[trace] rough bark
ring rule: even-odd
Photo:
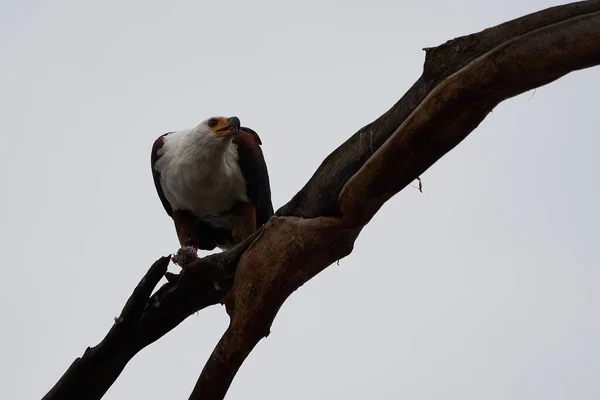
[[[388,199],[405,187],[464,139],[486,116],[501,101],[553,81],[573,71],[600,64],[600,1],[585,1],[547,9],[468,36],[457,38],[435,48],[427,48],[423,74],[398,102],[378,119],[360,130],[326,158],[307,184],[256,234],[231,250],[200,259],[179,275],[168,275],[169,281],[150,297],[152,291],[166,270],[169,258],[161,258],[153,265],[140,283],[103,341],[76,360],[44,399],[100,399],[129,361],[139,351],[175,327],[191,314],[210,305],[224,302],[231,319],[230,324],[204,368],[189,399],[222,399],[243,362],[259,340],[268,335],[272,321],[289,295],[332,263],[349,254],[362,228]]]

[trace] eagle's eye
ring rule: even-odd
[[[208,121],[208,126],[211,128],[213,128],[217,126],[218,125],[218,121],[217,120],[213,118]]]

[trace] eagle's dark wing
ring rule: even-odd
[[[257,133],[249,128],[241,127],[238,133],[234,136],[233,141],[238,147],[239,164],[246,183],[247,197],[254,206],[256,210],[256,215],[257,229],[265,224],[274,213],[271,197],[271,192],[268,172],[265,160],[260,146],[262,143]]]
[[[160,182],[160,174],[155,168],[155,164],[160,157],[158,154],[164,143],[164,137],[173,132],[169,132],[162,135],[156,139],[152,147],[151,162],[151,166],[154,183],[160,200],[164,207],[168,215],[171,217],[173,216],[173,210],[171,205],[166,198],[162,189]]]

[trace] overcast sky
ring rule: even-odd
[[[154,260],[178,249],[175,231],[156,194],[150,171],[150,148],[156,137],[167,131],[190,127],[212,115],[235,115],[261,135],[270,172],[274,207],[279,208],[298,191],[326,156],[353,133],[388,109],[421,75],[425,48],[557,4],[553,1],[334,1],[273,2],[3,0],[0,4],[0,184],[0,244],[4,261],[0,337],[1,399],[41,399],[76,357],[103,338],[136,284]],[[424,193],[409,187],[387,203],[359,237],[353,253],[296,291],[282,308],[267,339],[262,340],[238,373],[227,399],[600,399],[600,232],[599,90],[600,68],[573,73],[554,83],[500,104],[473,134],[423,175]],[[195,315],[133,359],[104,399],[186,399],[204,364],[229,321],[223,306],[213,306]]]

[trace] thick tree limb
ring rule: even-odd
[[[244,360],[261,338],[268,335],[273,320],[280,307],[290,294],[330,264],[350,254],[360,228],[346,229],[339,218],[329,217],[306,219],[295,217],[274,217],[267,224],[263,237],[248,251],[242,257],[237,269],[233,287],[226,298],[226,306],[232,318],[229,326],[206,365],[190,398],[197,399],[219,399],[223,398],[234,376]]]
[[[231,318],[230,325],[207,362],[191,395],[191,399],[222,399],[242,363],[261,338],[268,335],[272,322],[280,307],[290,294],[333,262],[349,254],[360,231],[386,201],[420,175],[467,136],[499,102],[523,92],[551,82],[572,71],[600,64],[600,1],[584,1],[541,11],[475,34],[452,40],[436,48],[428,49],[423,74],[405,95],[385,114],[359,131],[326,158],[305,187],[268,222],[263,229],[232,250],[200,259],[179,275],[169,276],[169,281],[150,297],[151,292],[166,269],[168,258],[162,258],[153,265],[140,283],[103,341],[76,360],[44,399],[99,399],[116,379],[127,363],[140,350],[174,328],[189,315],[205,307],[224,301]]]
[[[388,139],[347,182],[340,193],[339,204],[343,218],[349,223],[366,224],[382,205],[391,197],[415,179],[467,136],[487,115],[501,101],[553,81],[572,71],[600,64],[600,11],[540,28],[509,40],[476,59],[438,84]]]
[[[376,120],[361,129],[327,157],[304,187],[285,205],[277,211],[277,215],[292,215],[310,218],[321,216],[340,216],[337,205],[338,196],[343,186],[365,163],[371,156],[397,129],[435,87],[441,81],[462,68],[472,61],[504,43],[532,31],[580,16],[587,15],[600,11],[600,0],[577,2],[540,11],[502,24],[472,35],[457,38],[437,47],[426,49],[426,59],[422,75],[395,105]],[[594,45],[584,37],[580,39]],[[540,82],[539,86],[549,82]]]

